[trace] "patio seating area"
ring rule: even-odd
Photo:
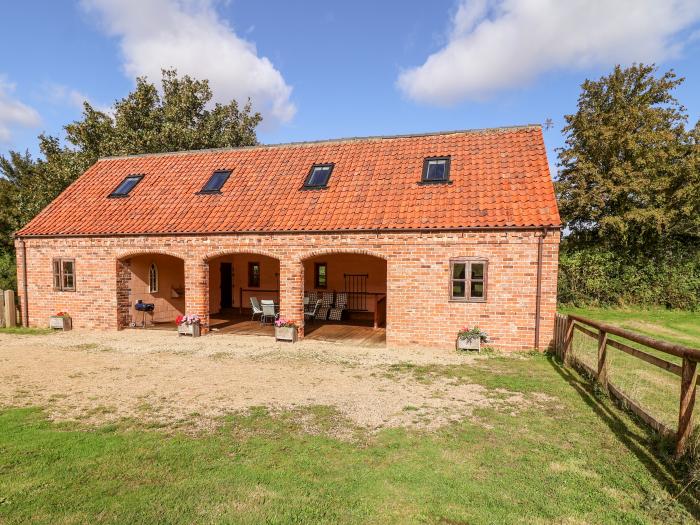
[[[340,254],[317,255],[304,260],[304,290],[303,311],[294,317],[296,323],[301,324],[303,320],[305,338],[334,342],[349,342],[360,345],[381,346],[386,344],[387,289],[386,284],[386,262],[379,258],[362,254]],[[261,335],[271,337],[275,335],[274,322],[281,317],[290,318],[289,311],[282,302],[280,280],[280,264],[278,259],[260,254],[248,253],[219,254],[209,260],[209,326],[213,334]],[[125,274],[129,276],[129,311],[125,311],[125,324],[133,328],[143,328],[159,330],[176,330],[175,318],[184,313],[184,263],[179,259],[156,254],[131,255]],[[149,311],[140,311],[139,306],[152,307]]]
[[[383,347],[386,343],[386,330],[382,328],[374,329],[372,319],[355,318],[342,321],[308,322],[305,326],[305,339],[329,342],[345,342],[364,347]],[[274,324],[262,324],[257,317],[254,321],[250,315],[241,314],[236,311],[216,314],[210,318],[211,334],[219,334],[250,335],[274,337]],[[175,327],[171,325],[171,329]]]

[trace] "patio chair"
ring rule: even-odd
[[[322,302],[321,300],[317,300],[313,308],[308,308],[305,310],[304,315],[305,320],[309,320],[310,321],[316,318],[318,311],[321,306]]]
[[[321,305],[316,314],[315,319],[320,320],[326,320],[329,312],[333,304],[334,295],[333,292],[323,292],[321,299]]]
[[[261,324],[265,324],[269,319],[271,324],[277,319],[279,315],[276,311],[274,301],[270,300],[262,300],[260,301],[262,312],[260,319]]]
[[[308,304],[313,305],[314,305],[319,298],[317,292],[313,291],[312,291],[308,293],[306,297],[308,298]]]
[[[347,309],[348,299],[348,293],[344,292],[340,292],[336,294],[335,306],[331,308],[328,315],[328,319],[331,320],[342,321],[343,312]]]
[[[256,297],[251,297],[250,300],[252,312],[252,320],[254,321],[255,316],[258,315],[262,316],[263,312],[260,302]]]

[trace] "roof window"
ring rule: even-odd
[[[204,186],[199,193],[204,194],[214,194],[221,193],[221,189],[230,176],[231,171],[223,170],[215,171]]]
[[[311,168],[303,187],[307,189],[322,188],[327,187],[327,184],[334,167],[334,163],[328,163],[326,164],[314,164]]]
[[[443,157],[429,157],[424,159],[424,162],[422,178],[422,183],[440,183],[449,182],[450,162],[450,156],[445,156]]]
[[[122,181],[108,197],[111,198],[127,197],[133,189],[140,181],[144,175],[129,175]]]

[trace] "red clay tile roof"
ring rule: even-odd
[[[559,226],[560,221],[540,126],[520,127],[404,136],[335,140],[320,142],[108,158],[99,160],[24,228],[17,235],[75,235],[366,230],[439,229]],[[424,157],[451,155],[450,184],[420,185]],[[335,163],[327,189],[300,190],[313,163]],[[197,194],[216,169],[233,170],[220,195]],[[128,174],[145,174],[127,198],[106,198]]]

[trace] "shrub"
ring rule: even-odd
[[[627,305],[654,306],[688,310],[700,310],[700,253],[695,247],[684,251],[677,249],[654,255],[644,254],[633,256],[598,248],[565,249],[560,254],[558,298],[561,303],[579,306],[623,306]]]
[[[10,289],[16,291],[16,263],[14,257],[8,253],[0,253],[0,290],[6,290]]]

